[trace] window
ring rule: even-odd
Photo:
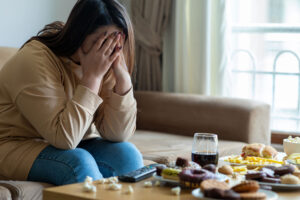
[[[249,98],[265,102],[270,104],[272,108],[272,114],[271,127],[273,131],[282,131],[300,133],[300,33],[300,0],[232,0],[227,2],[230,9],[231,38],[232,50],[231,58],[232,82],[232,96],[244,98]]]

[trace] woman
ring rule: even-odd
[[[96,180],[105,177],[120,175],[134,170],[143,166],[142,157],[139,151],[131,143],[125,142],[135,131],[136,114],[136,103],[133,94],[130,75],[133,69],[134,51],[134,38],[131,24],[124,8],[115,0],[78,0],[71,13],[65,25],[58,22],[48,25],[35,37],[31,38],[3,68],[0,73],[0,174],[9,179],[46,182],[59,185],[82,182],[87,175]]]

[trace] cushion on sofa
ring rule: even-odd
[[[136,145],[143,155],[143,159],[152,160],[156,162],[163,163],[176,159],[177,156],[186,157],[184,158],[191,159],[191,154],[193,139],[193,137],[156,132],[143,130],[137,130],[134,136],[129,141]],[[242,148],[246,143],[233,141],[219,140],[219,155],[222,156],[240,153]]]
[[[0,184],[0,200],[12,200],[11,194],[9,190],[10,189],[8,189]]]
[[[43,188],[53,186],[53,185],[45,183],[36,182],[24,181],[0,181],[0,185],[8,190],[10,195],[8,197],[11,195],[10,199],[11,198],[13,200],[41,200],[42,198],[42,192]],[[2,197],[2,192],[0,189],[1,194],[0,197]],[[1,200],[3,199],[1,198],[0,198]]]

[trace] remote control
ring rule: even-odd
[[[136,170],[120,176],[118,177],[120,181],[127,182],[137,182],[141,180],[145,179],[149,177],[155,172],[156,172],[156,166],[162,165],[160,164],[151,164],[149,165],[148,165]]]

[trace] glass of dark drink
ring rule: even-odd
[[[196,162],[197,163],[201,166],[203,167],[207,164],[213,164],[217,165],[219,156],[218,151],[218,138],[216,134],[208,133],[195,133],[194,136],[192,150],[192,161]]]

